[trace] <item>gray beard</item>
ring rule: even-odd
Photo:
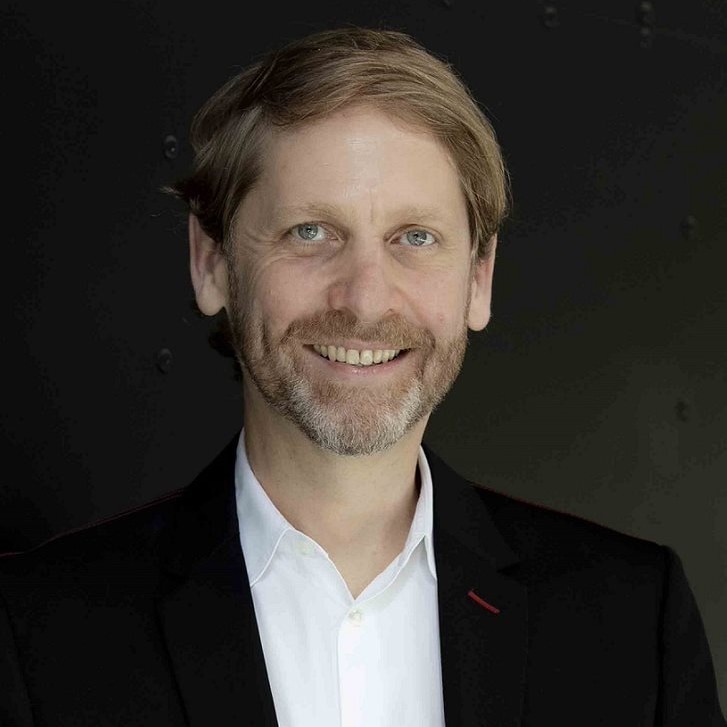
[[[323,449],[341,456],[363,456],[385,451],[397,442],[419,421],[430,411],[423,400],[421,382],[414,380],[402,398],[397,399],[396,405],[382,409],[377,402],[361,403],[358,397],[356,408],[349,405],[343,413],[337,403],[324,404],[319,401],[311,382],[301,377],[295,377],[289,382],[287,396],[280,399],[256,381],[256,386],[265,400],[282,415],[296,425],[310,440]],[[245,367],[249,374],[254,379],[251,370]]]
[[[363,331],[348,313],[332,311],[313,320],[293,322],[279,342],[271,341],[263,323],[251,319],[249,312],[240,303],[239,282],[234,271],[229,270],[231,308],[229,317],[232,346],[243,371],[269,406],[296,426],[314,443],[325,450],[340,456],[365,456],[385,451],[401,439],[420,420],[431,413],[447,394],[461,369],[467,344],[466,314],[462,319],[461,329],[456,337],[437,345],[429,331],[411,330],[405,322],[385,321],[374,330]],[[301,341],[342,339],[350,336],[373,340],[403,341],[401,348],[416,347],[420,360],[415,375],[386,389],[362,387],[358,390],[334,380],[312,380],[300,363]]]

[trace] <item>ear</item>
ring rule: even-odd
[[[219,312],[223,307],[227,307],[228,293],[226,260],[221,248],[202,228],[197,217],[190,212],[188,226],[190,253],[190,269],[192,282],[198,307],[205,315],[212,316]]]
[[[486,328],[491,316],[491,306],[492,286],[497,238],[495,234],[490,242],[490,254],[483,260],[475,260],[471,286],[471,296],[468,314],[468,325],[471,330],[478,331]]]

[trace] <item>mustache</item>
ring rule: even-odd
[[[344,310],[334,310],[319,313],[307,318],[294,321],[290,324],[281,340],[282,344],[294,341],[302,342],[307,345],[329,341],[341,340],[351,338],[367,341],[385,341],[396,349],[423,348],[435,348],[435,338],[429,331],[411,325],[401,316],[395,315],[385,318],[372,325],[363,325],[351,312]]]

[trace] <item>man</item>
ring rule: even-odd
[[[190,268],[197,304],[207,316],[226,311],[230,343],[242,370],[245,427],[189,487],[145,508],[58,539],[30,553],[5,558],[0,573],[3,600],[0,715],[4,725],[253,725],[310,726],[575,725],[723,725],[710,656],[697,608],[676,555],[665,548],[508,498],[464,481],[421,444],[427,420],[461,369],[468,333],[488,325],[498,227],[506,211],[505,172],[492,129],[453,71],[401,33],[349,28],[303,38],[245,70],[214,95],[194,120],[195,172],[173,188],[189,205]]]

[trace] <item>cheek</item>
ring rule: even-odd
[[[310,276],[306,276],[289,270],[284,266],[273,266],[257,277],[253,289],[253,303],[269,328],[284,330],[294,320],[308,316],[320,310],[320,302],[321,296]]]
[[[411,297],[412,305],[422,323],[432,328],[435,333],[442,335],[451,335],[454,326],[459,326],[463,318],[467,299],[468,289],[464,281],[446,279],[442,276],[430,276],[424,281],[420,280]]]

